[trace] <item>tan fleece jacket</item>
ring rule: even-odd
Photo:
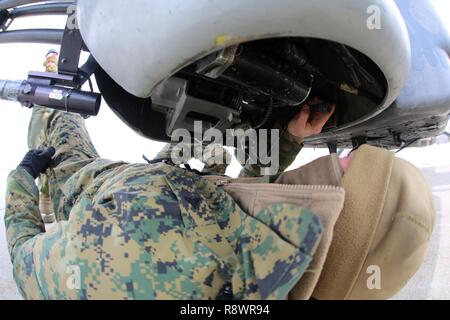
[[[341,185],[345,191],[345,200],[344,207],[332,231],[328,230],[332,235],[331,245],[321,243],[323,249],[317,251],[309,272],[309,278],[305,275],[291,293],[290,299],[307,299],[311,297],[318,299],[386,299],[398,292],[414,274],[423,262],[434,225],[435,213],[432,192],[422,173],[407,161],[395,158],[392,152],[369,146],[362,146],[354,155],[350,168],[341,180],[342,175],[336,155],[325,157],[299,169],[281,175],[276,183]],[[377,285],[376,277],[380,278]]]

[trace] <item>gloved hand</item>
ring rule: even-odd
[[[45,172],[49,166],[50,162],[55,154],[55,148],[51,147],[45,150],[31,150],[27,153],[22,161],[17,167],[22,168],[28,172],[35,180],[40,174]]]

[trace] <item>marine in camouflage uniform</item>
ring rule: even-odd
[[[53,212],[51,201],[49,196],[48,183],[47,175],[43,174],[39,178],[39,188],[40,192],[39,207],[44,223],[51,223],[55,222],[55,216]],[[45,68],[45,72],[56,73],[58,72],[58,64],[59,54],[56,50],[52,49],[46,55],[43,64]],[[36,127],[34,122],[30,122],[30,126],[28,131],[28,145],[29,149],[33,149],[36,144],[36,139],[41,139],[40,135],[44,133],[39,125]]]
[[[287,130],[287,128],[282,128],[284,129],[279,129],[281,133],[280,132],[279,149],[279,164],[278,173],[272,176],[264,177],[270,182],[275,181],[279,175],[285,171],[292,163],[300,152],[303,146],[303,139],[294,136],[290,134]],[[254,164],[246,163],[243,167],[240,173],[240,177],[255,177],[260,176],[262,166],[258,164]],[[279,126],[281,128],[283,127],[280,124]]]
[[[303,138],[296,137],[290,134],[281,124],[276,124],[283,129],[279,129],[281,133],[279,143],[279,162],[278,173],[272,176],[261,176],[261,165],[250,163],[249,159],[247,159],[247,163],[245,163],[239,175],[241,177],[260,177],[260,182],[271,182],[273,181],[290,166],[300,152],[303,146]],[[212,175],[225,175],[228,166],[231,162],[232,154],[220,144],[204,146],[200,144],[186,144],[185,147],[192,151],[191,149],[203,149],[198,153],[203,155],[202,159],[197,159],[205,164],[202,173]],[[162,159],[171,159],[173,153],[175,148],[180,148],[180,143],[173,143],[171,144],[166,144],[159,154],[157,158]],[[191,153],[196,154],[195,150]]]
[[[12,171],[8,178],[5,219],[8,245],[16,282],[23,297],[29,299],[284,299],[306,270],[322,232],[321,222],[313,213],[295,205],[275,204],[252,216],[240,209],[231,196],[211,182],[193,173],[163,161],[150,164],[131,164],[101,159],[92,144],[82,118],[77,115],[41,108],[34,108],[30,127],[41,133],[30,138],[35,149],[52,146],[57,150],[53,162],[47,172],[49,191],[58,223],[47,232],[38,208],[39,192],[32,177],[22,168]],[[160,154],[157,158],[164,158],[166,154]]]

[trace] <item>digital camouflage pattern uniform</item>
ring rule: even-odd
[[[49,191],[58,223],[46,232],[38,207],[39,192],[32,177],[21,168],[11,172],[8,178],[5,220],[8,244],[16,282],[24,298],[31,299],[283,299],[302,276],[311,260],[311,254],[320,239],[322,228],[320,221],[313,213],[294,205],[274,204],[252,217],[240,209],[228,194],[205,179],[181,168],[162,162],[151,164],[130,164],[101,159],[91,142],[81,116],[41,108],[34,108],[29,132],[36,133],[31,139],[34,148],[52,146],[57,150],[54,160],[47,172]]]
[[[280,129],[279,153],[279,165],[278,174],[270,177],[265,177],[271,182],[276,180],[280,174],[284,172],[292,163],[301,150],[303,146],[303,139],[292,136],[285,127],[284,129]],[[246,164],[242,169],[240,173],[240,177],[256,177],[260,175],[261,170],[261,166],[256,164]],[[281,127],[278,123],[277,125]]]

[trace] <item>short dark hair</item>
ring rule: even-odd
[[[47,57],[51,54],[55,54],[59,55],[58,51],[54,50],[56,49],[52,49],[44,56]]]

